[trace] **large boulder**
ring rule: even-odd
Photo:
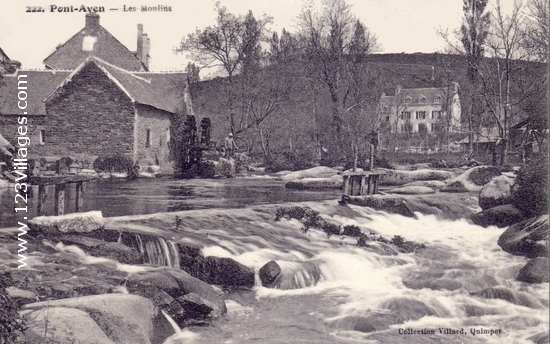
[[[403,186],[401,187],[395,188],[387,191],[388,193],[393,194],[418,195],[425,194],[431,194],[435,193],[435,191],[429,187],[423,186]]]
[[[524,220],[524,216],[522,212],[511,204],[505,204],[488,209],[478,213],[472,215],[470,218],[475,224],[483,227],[494,226],[501,227],[506,227],[521,221]]]
[[[548,231],[549,215],[541,215],[543,216],[534,217],[511,226],[498,238],[498,245],[505,251],[517,255],[526,256],[531,258],[538,257],[548,257],[549,236]]]
[[[445,182],[437,180],[426,180],[424,181],[416,181],[404,184],[403,187],[412,186],[421,186],[438,189],[443,187],[447,184]]]
[[[304,170],[296,171],[282,175],[281,179],[288,182],[306,178],[329,178],[337,174],[339,171],[336,169],[324,166],[315,167],[308,169]]]
[[[254,270],[238,262],[231,258],[205,257],[201,253],[199,248],[190,246],[178,245],[180,256],[180,263],[181,269],[198,279],[207,283],[231,288],[238,287],[250,288],[254,286]]]
[[[112,342],[117,343],[139,344],[160,343],[175,332],[164,317],[149,300],[137,295],[113,294],[106,294],[41,302],[25,305],[24,310],[38,310],[46,308],[59,308],[79,310],[88,314],[108,337]],[[72,341],[66,343],[74,343],[79,341]],[[87,334],[86,329],[82,333]]]
[[[305,190],[333,189],[343,189],[343,177],[339,175],[335,175],[329,178],[307,178],[290,181],[285,184],[285,187],[290,189]]]
[[[469,192],[468,188],[466,187],[464,182],[459,180],[455,180],[451,182],[450,182],[439,190],[440,192],[453,193],[464,193]]]
[[[226,312],[226,307],[222,297],[212,286],[191,276],[186,272],[179,270],[164,268],[134,274],[128,278],[126,285],[128,291],[145,297],[149,299],[158,307],[165,311],[181,326],[187,326],[193,324],[205,324],[210,322],[214,317],[218,317]]]
[[[382,175],[380,179],[380,185],[401,185],[412,182],[416,181],[439,180],[444,180],[448,179],[452,177],[452,173],[444,170],[423,169],[412,171],[395,170],[387,169],[376,169],[377,172],[382,172]]]
[[[360,196],[348,196],[346,195],[343,199],[344,203],[348,202],[352,204],[369,207],[380,211],[384,211],[390,213],[397,214],[408,217],[416,218],[416,216],[409,206],[407,202],[401,196],[393,195],[382,195]]]
[[[133,248],[127,246],[116,242],[110,242],[87,237],[74,235],[64,235],[57,238],[66,245],[74,245],[79,247],[92,256],[108,258],[116,260],[121,263],[130,264],[144,264],[144,258],[142,254]]]
[[[21,313],[26,320],[28,328],[24,333],[23,338],[26,343],[46,343],[69,344],[79,343],[80,344],[114,344],[115,342],[109,338],[101,328],[90,316],[87,312],[78,309],[62,307],[46,307],[37,309],[27,310]]]
[[[259,272],[259,276],[263,286],[268,287],[272,286],[272,285],[279,275],[280,275],[281,271],[279,264],[272,260],[273,261],[270,261],[260,268]]]
[[[509,178],[503,175],[492,178],[490,182],[484,185],[479,195],[479,203],[480,207],[484,210],[497,206],[505,204],[509,204],[511,200],[513,181]]]
[[[36,217],[28,221],[28,226],[32,232],[39,233],[48,233],[52,234],[67,233],[82,233],[91,232],[103,228],[105,223],[101,211],[88,211],[90,212],[77,213],[55,216],[42,216]]]
[[[501,172],[499,168],[494,166],[477,166],[469,169],[457,177],[453,178],[448,181],[447,186],[456,186],[459,184],[464,187],[467,191],[474,192],[479,192],[485,184],[489,183],[493,178],[501,175]],[[452,190],[447,192],[453,192]],[[440,191],[444,191],[443,189]]]
[[[203,268],[201,269],[206,282],[212,284],[228,287],[241,287],[250,288],[254,286],[254,270],[242,264],[231,258],[210,257],[206,257],[202,263]]]
[[[549,270],[550,266],[549,263],[550,259],[547,257],[538,257],[529,261],[519,272],[517,279],[519,281],[530,283],[545,283],[549,282]]]

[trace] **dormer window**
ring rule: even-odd
[[[411,100],[411,97],[408,96],[404,98],[404,102],[405,104],[409,104]]]
[[[418,103],[421,104],[425,104],[426,100],[427,99],[423,96],[422,96],[418,99]]]
[[[441,96],[437,95],[436,94],[434,101],[436,103],[441,103]]]

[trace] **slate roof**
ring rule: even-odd
[[[100,24],[98,32],[93,35],[97,36],[97,40],[93,45],[93,50],[89,51],[83,51],[83,39],[91,34],[84,28],[78,32],[63,44],[57,47],[57,49],[42,61],[48,69],[75,69],[80,65],[91,55],[130,71],[140,71],[147,70],[147,67],[127,48],[104,28]]]
[[[46,115],[45,105],[43,101],[58,85],[70,75],[71,71],[49,70],[22,70],[18,69],[14,74],[5,74],[0,82],[0,115],[21,115],[25,110],[28,115]],[[27,75],[27,108],[24,110],[18,108],[18,75]]]
[[[446,92],[445,88],[413,88],[409,89],[402,89],[398,95],[388,96],[390,95],[381,95],[381,103],[388,105],[404,105],[403,101],[406,97],[410,97],[412,99],[408,105],[416,105],[432,104],[436,104],[435,99],[438,94],[441,98],[440,103],[442,103]],[[420,104],[418,100],[422,97],[426,97],[424,104]]]
[[[56,90],[63,87],[71,82],[71,78],[80,72],[87,63],[96,63],[113,82],[125,92],[131,99],[137,103],[146,105],[175,114],[179,111],[185,111],[185,88],[187,85],[187,73],[179,72],[153,73],[154,72],[130,72],[100,59],[96,57],[88,57],[82,64],[63,80],[61,80],[55,88],[51,90],[50,94],[46,95],[43,100],[46,100],[55,97]]]
[[[479,134],[478,132],[474,133],[474,142],[481,143],[494,143],[498,141],[499,137],[498,128],[491,128],[481,127]],[[469,139],[470,138],[466,137],[459,141],[457,142],[460,144],[467,144],[469,143]]]

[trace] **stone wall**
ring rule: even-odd
[[[106,76],[96,64],[90,63],[85,66],[81,72],[74,76],[70,82],[62,88],[50,99],[46,103],[46,128],[44,150],[44,155],[55,156],[61,154],[86,154],[102,156],[121,154],[131,157],[133,152],[134,105],[126,94]]]
[[[136,149],[134,158],[142,167],[159,164],[162,166],[169,165],[169,149],[168,145],[169,139],[169,133],[171,121],[171,114],[167,112],[148,106],[140,104],[136,104],[137,115],[136,120]],[[149,143],[147,141],[149,136]]]

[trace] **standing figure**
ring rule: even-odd
[[[235,143],[233,138],[233,134],[231,133],[229,133],[224,142],[224,146],[226,154],[227,159],[228,158],[232,157],[234,153],[238,148]]]

